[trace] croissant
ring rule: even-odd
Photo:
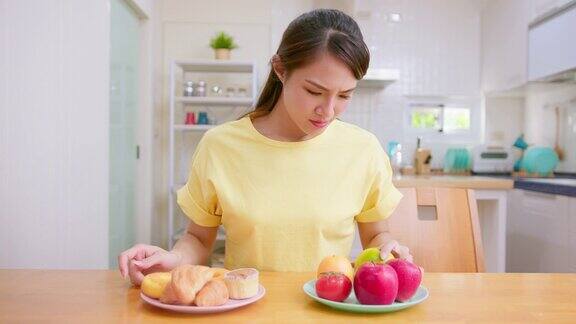
[[[160,295],[160,300],[162,303],[169,304],[180,304],[179,300],[175,294],[171,284],[168,284],[165,288],[161,296]]]
[[[214,279],[219,278],[223,278],[225,274],[229,272],[230,271],[224,268],[211,268],[211,269],[213,272],[214,273],[213,276]]]
[[[229,297],[228,290],[225,283],[222,279],[211,279],[198,293],[193,303],[198,306],[219,306],[224,304],[228,301]]]
[[[213,273],[209,267],[196,265],[182,265],[172,270],[171,275],[171,281],[169,285],[167,285],[162,295],[160,300],[165,303],[187,305],[191,305],[195,299],[196,295],[209,280],[212,279]]]

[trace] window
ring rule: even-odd
[[[423,132],[435,131],[436,132],[445,132],[449,133],[454,132],[465,132],[469,131],[471,127],[470,114],[470,109],[466,107],[450,106],[443,104],[435,104],[413,103],[410,106],[410,111],[409,122],[412,129]]]

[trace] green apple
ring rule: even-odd
[[[354,269],[359,269],[365,262],[383,263],[395,257],[390,253],[384,260],[381,254],[381,250],[376,247],[372,247],[364,250],[358,255],[355,261]]]

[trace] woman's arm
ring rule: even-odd
[[[363,249],[371,247],[378,247],[388,251],[382,254],[386,255],[391,252],[397,257],[413,261],[408,247],[401,245],[396,241],[394,239],[390,233],[388,227],[388,223],[386,219],[381,221],[364,223],[360,222],[357,223],[361,242]]]
[[[198,225],[191,221],[188,226],[185,235],[177,241],[171,252],[178,254],[180,258],[179,264],[207,264],[217,235],[218,227],[206,227]]]
[[[393,240],[388,228],[388,223],[386,219],[381,221],[373,222],[358,222],[358,228],[361,241],[363,249],[371,247],[379,247],[388,243]]]
[[[145,244],[138,244],[120,254],[118,258],[118,262],[121,275],[125,278],[129,276],[132,282],[136,285],[140,285],[146,274],[154,272],[165,271],[170,271],[176,267],[183,264],[207,264],[217,233],[218,227],[205,227],[197,225],[193,222],[190,222],[185,235],[179,240],[171,251],[167,251],[159,247]]]

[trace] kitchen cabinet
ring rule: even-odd
[[[576,198],[559,195],[547,194],[525,190],[515,189],[509,193],[509,203],[507,233],[507,272],[576,272],[576,225],[574,216],[576,212]]]
[[[531,5],[530,12],[530,21],[537,19],[542,16],[573,1],[574,0],[532,0],[527,2]]]
[[[522,87],[528,82],[528,31],[530,23],[575,0],[495,0],[486,3],[483,9],[481,17],[482,25],[482,90],[489,95],[517,89]]]
[[[499,92],[513,89],[523,85],[527,79],[527,51],[528,39],[527,35],[529,22],[531,17],[531,6],[529,1],[521,0],[498,0],[489,2],[485,6],[482,13],[482,88],[485,93]]]

